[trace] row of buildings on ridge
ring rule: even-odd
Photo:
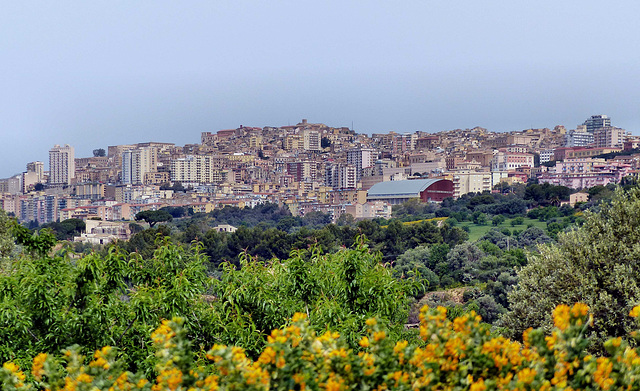
[[[418,131],[410,133],[359,134],[348,128],[309,123],[305,119],[293,126],[269,127],[246,127],[201,133],[200,143],[181,146],[172,143],[152,142],[111,146],[88,157],[77,158],[71,145],[56,145],[49,152],[48,171],[42,161],[27,163],[25,172],[0,180],[0,207],[24,221],[48,222],[73,218],[97,218],[107,221],[130,220],[139,211],[159,209],[164,206],[187,206],[197,212],[206,212],[226,206],[250,207],[267,202],[287,205],[295,216],[318,210],[329,213],[336,219],[346,212],[357,218],[389,217],[392,205],[413,198],[434,202],[472,192],[491,191],[497,184],[525,182],[534,176],[539,182],[582,188],[617,182],[623,177],[637,173],[639,159],[635,154],[606,160],[596,156],[638,147],[640,139],[613,125],[607,115],[596,115],[569,131],[562,126],[503,133],[491,132],[479,127],[432,133]]]

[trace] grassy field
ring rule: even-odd
[[[469,241],[476,241],[481,237],[487,232],[493,228],[497,228],[500,230],[507,228],[512,231],[515,229],[522,231],[526,229],[528,225],[532,225],[539,228],[546,230],[547,222],[542,222],[536,219],[525,218],[523,224],[521,225],[512,226],[510,223],[512,219],[508,219],[504,222],[496,227],[492,225],[490,219],[486,225],[477,225],[472,222],[467,221],[461,222],[456,226],[462,227],[466,226],[469,227]]]

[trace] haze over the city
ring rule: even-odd
[[[638,114],[640,46],[639,1],[550,1],[524,2],[502,1],[422,1],[395,2],[335,1],[313,2],[302,1],[78,2],[4,2],[0,11],[0,131],[1,137],[0,178],[24,171],[27,161],[48,161],[48,150],[55,144],[72,144],[78,157],[91,155],[92,149],[153,140],[182,144],[199,142],[201,132],[239,127],[295,124],[303,118],[333,126],[353,126],[358,133],[432,131],[481,126],[497,132],[564,125],[571,129],[593,114],[608,114],[613,124],[636,134],[640,131]]]

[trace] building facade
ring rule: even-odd
[[[75,175],[75,161],[74,148],[67,144],[63,146],[55,145],[49,152],[49,165],[50,169],[49,180],[49,184],[54,185],[67,185],[72,183]]]

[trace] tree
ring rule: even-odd
[[[156,250],[146,259],[136,253],[130,254],[114,246],[103,254],[92,253],[79,259],[70,259],[66,253],[50,254],[56,239],[45,230],[34,234],[16,224],[14,232],[17,241],[28,251],[0,277],[0,361],[16,358],[32,357],[41,352],[56,352],[73,345],[80,345],[83,354],[91,353],[102,346],[109,345],[119,348],[129,359],[133,368],[152,369],[153,364],[144,362],[151,355],[150,346],[141,342],[151,328],[156,327],[161,320],[177,316],[187,317],[189,333],[200,345],[206,342],[201,338],[209,338],[208,330],[194,325],[210,317],[206,315],[210,308],[203,299],[209,281],[205,272],[205,259],[198,245],[188,249],[173,245],[166,239],[160,239]],[[212,344],[210,338],[205,344]]]
[[[484,225],[486,224],[488,219],[486,214],[485,214],[481,212],[474,212],[473,215],[473,222],[478,225]]]
[[[172,221],[173,219],[172,215],[168,211],[160,209],[162,210],[153,211],[151,210],[146,211],[142,211],[136,214],[135,219],[137,221],[143,220],[149,224],[152,229],[158,222]]]
[[[552,318],[545,313],[559,304],[581,301],[589,305],[597,316],[592,330],[599,347],[607,337],[623,337],[629,332],[636,329],[636,325],[627,316],[631,308],[640,302],[640,216],[640,189],[634,188],[626,192],[618,189],[610,205],[604,204],[599,212],[585,212],[585,221],[582,226],[570,231],[558,234],[558,243],[538,247],[541,253],[530,255],[528,264],[518,273],[519,281],[516,289],[509,294],[511,311],[501,320],[513,336],[520,336],[526,328],[542,326],[550,330]]]
[[[534,247],[538,245],[551,242],[551,238],[541,229],[537,227],[529,227],[521,233],[518,237],[518,242],[519,246],[525,248]]]
[[[427,267],[432,250],[425,246],[421,246],[406,251],[398,257],[394,265],[393,273],[396,278],[401,278],[414,277],[423,286],[416,293],[421,296],[428,290],[432,290],[436,289],[439,283],[439,278],[432,270]]]
[[[330,214],[317,211],[313,211],[305,214],[302,218],[302,223],[306,226],[312,227],[316,227],[320,228],[326,225],[331,223],[332,219]]]
[[[80,219],[71,218],[71,219],[64,220],[61,222],[55,222],[43,224],[41,228],[49,228],[55,233],[57,240],[71,240],[75,236],[79,236],[80,233],[86,229],[86,225],[84,221]]]
[[[324,254],[316,247],[307,250],[295,250],[289,259],[263,263],[245,253],[241,258],[241,269],[229,263],[224,265],[222,277],[214,286],[213,292],[217,298],[212,304],[218,314],[213,328],[219,328],[218,337],[225,344],[242,342],[243,346],[251,351],[262,347],[270,330],[280,327],[296,312],[307,313],[312,324],[317,330],[335,329],[341,331],[351,346],[356,348],[365,326],[365,320],[373,314],[378,314],[391,329],[396,339],[401,334],[408,312],[408,305],[414,288],[411,280],[398,280],[393,277],[391,268],[382,264],[379,253],[371,253],[362,240],[358,238],[356,248],[349,250],[343,249],[333,254]]]
[[[475,244],[467,242],[456,246],[448,253],[447,258],[448,268],[450,272],[449,274],[455,281],[462,282],[469,282],[471,278],[468,273],[469,273],[470,269],[474,268],[476,265],[485,254]]]
[[[106,155],[106,153],[104,149],[102,148],[98,148],[100,149],[94,149],[93,152],[93,156],[96,157],[105,157]]]
[[[497,226],[502,224],[506,219],[503,215],[499,214],[499,215],[494,216],[492,220],[492,225]]]
[[[519,216],[511,220],[510,224],[514,227],[517,225],[523,225],[524,223],[524,218],[521,216]]]
[[[351,214],[347,213],[343,213],[338,219],[336,223],[339,226],[354,226],[356,222],[355,218]]]
[[[326,137],[322,137],[321,140],[321,148],[327,148],[331,146],[331,141]]]
[[[8,259],[15,247],[14,241],[12,235],[12,225],[15,224],[7,215],[4,210],[0,209],[0,272],[3,268],[5,259]]]

